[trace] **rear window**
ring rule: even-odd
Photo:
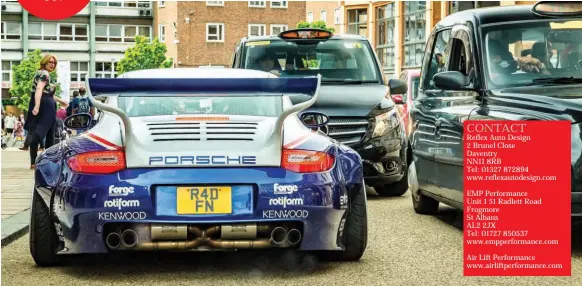
[[[374,56],[366,41],[356,40],[349,40],[331,39],[308,45],[288,42],[282,40],[249,42],[245,45],[244,58],[242,62],[243,68],[259,70],[270,72],[275,71],[282,77],[306,76],[320,74],[322,75],[322,81],[347,80],[357,80],[375,82],[379,82],[379,76]]]
[[[234,97],[222,96],[205,97],[169,96],[124,96],[118,98],[118,106],[130,117],[158,116],[165,115],[238,115],[256,116],[275,117],[280,115],[282,111],[282,97],[276,96],[238,96]]]

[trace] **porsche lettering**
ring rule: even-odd
[[[149,157],[149,165],[256,165],[256,156],[229,156],[217,155],[215,156],[155,156]]]

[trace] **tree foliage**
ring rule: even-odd
[[[333,33],[334,31],[335,33],[335,28],[331,27],[327,27],[325,22],[321,20],[317,21],[315,21],[311,23],[304,21],[300,21],[297,25],[296,27],[299,28],[315,28],[325,30]]]
[[[12,67],[12,84],[9,92],[12,97],[16,97],[16,104],[18,108],[27,111],[30,99],[30,96],[33,91],[32,88],[34,77],[40,66],[40,62],[43,57],[42,51],[38,49],[31,52],[28,52],[26,57],[19,64]],[[58,82],[56,70],[50,73],[51,78]],[[60,84],[57,84],[56,95],[60,94],[61,89]]]
[[[119,75],[126,72],[137,70],[160,68],[170,68],[173,64],[173,59],[167,59],[165,55],[167,51],[166,43],[161,43],[156,37],[151,43],[148,38],[141,36],[135,36],[135,45],[126,50],[124,58],[119,62],[116,69]]]

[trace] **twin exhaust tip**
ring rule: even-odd
[[[138,235],[133,229],[127,229],[120,234],[116,232],[112,232],[108,234],[106,238],[106,242],[107,246],[111,249],[117,249],[120,247],[126,248],[130,248],[135,247],[138,243]],[[301,232],[297,229],[292,229],[288,231],[285,227],[277,227],[272,230],[271,235],[271,242],[277,245],[282,245],[286,243],[292,245],[296,245],[301,241],[302,237]]]
[[[302,236],[299,230],[295,229],[292,229],[288,231],[285,228],[281,227],[276,227],[271,233],[271,239],[273,243],[279,245],[283,244],[287,242],[292,245],[295,245],[300,242]]]
[[[138,241],[137,234],[133,229],[127,229],[121,233],[121,235],[115,232],[110,233],[106,238],[106,243],[108,247],[112,249],[116,249],[122,246],[128,248],[136,246]]]

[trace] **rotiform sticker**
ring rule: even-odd
[[[19,0],[19,2],[23,8],[31,14],[39,18],[47,20],[60,20],[68,18],[73,16],[80,12],[84,8],[89,4],[90,0]]]

